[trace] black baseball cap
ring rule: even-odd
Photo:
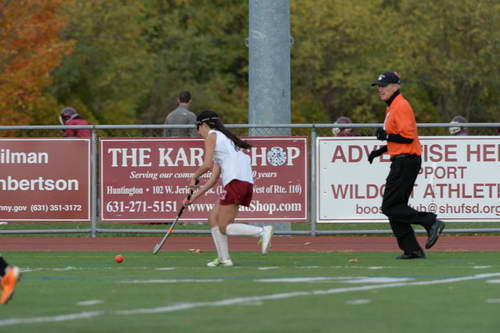
[[[384,87],[390,84],[400,84],[400,79],[399,75],[395,72],[386,72],[384,73],[379,75],[376,82],[371,84],[373,86],[380,86]]]

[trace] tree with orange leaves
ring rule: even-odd
[[[59,65],[63,57],[71,53],[73,49],[73,41],[61,40],[61,31],[66,26],[68,19],[60,14],[62,3],[68,4],[68,0],[1,0],[0,5],[0,125],[16,125],[29,124],[32,117],[32,110],[43,98],[44,88],[51,83],[50,73]]]

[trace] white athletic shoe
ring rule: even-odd
[[[221,265],[227,267],[234,266],[234,265],[231,259],[225,260],[221,260],[218,258],[217,258],[212,261],[208,262],[207,265],[209,267],[216,267]]]
[[[264,225],[262,234],[260,239],[261,247],[261,253],[263,254],[267,254],[271,245],[271,239],[273,235],[274,230],[272,226],[265,226]]]

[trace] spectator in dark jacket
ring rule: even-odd
[[[192,100],[191,93],[188,91],[182,91],[179,95],[177,101],[178,107],[169,113],[165,120],[165,124],[175,125],[188,124],[196,124],[196,116],[193,112],[189,110]],[[164,136],[174,136],[197,137],[198,135],[196,128],[193,125],[193,128],[166,128],[164,131]]]

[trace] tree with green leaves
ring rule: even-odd
[[[402,76],[403,92],[410,97],[418,122],[448,122],[454,114],[461,114],[473,121],[498,121],[497,112],[500,65],[495,59],[499,51],[500,30],[499,23],[500,6],[497,1],[455,0],[436,1],[388,0],[361,1],[319,0],[315,1],[293,1],[294,65],[293,72],[295,97],[302,96],[320,101],[323,112],[327,113],[332,121],[340,115],[349,116],[358,122],[382,121],[383,113],[374,93],[368,85],[380,73],[387,71],[398,71]]]
[[[499,4],[493,0],[445,0],[441,1],[385,0],[291,0],[292,46],[292,121],[300,123],[319,123],[332,122],[340,116],[348,116],[355,122],[382,122],[384,109],[370,84],[381,72],[398,71],[402,76],[404,93],[411,100],[418,122],[447,122],[454,114],[462,114],[471,121],[498,121],[497,113],[500,67],[495,58],[499,51]],[[181,90],[190,90],[193,95],[193,108],[196,113],[210,108],[221,114],[226,123],[246,123],[248,114],[248,50],[245,43],[248,33],[248,1],[234,0],[156,0],[134,1],[112,0],[74,0],[64,3],[65,14],[69,21],[62,34],[55,34],[66,43],[74,43],[74,52],[65,58],[55,71],[37,76],[47,82],[36,91],[43,96],[43,103],[29,102],[30,107],[25,109],[26,121],[35,124],[56,122],[56,110],[64,106],[74,106],[83,117],[97,124],[162,123],[166,115],[174,108],[177,95]],[[50,25],[51,20],[39,20],[40,27]],[[65,53],[61,50],[53,59],[62,59]],[[35,0],[50,3],[58,0]]]

